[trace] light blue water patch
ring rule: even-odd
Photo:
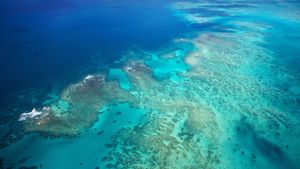
[[[93,130],[98,129],[104,130],[104,129],[109,133],[114,133],[121,127],[132,127],[140,122],[142,122],[142,118],[146,113],[146,111],[132,107],[130,104],[125,102],[126,103],[120,103],[107,106],[103,107],[99,110],[100,114],[98,115],[99,120],[92,128]],[[117,124],[115,125],[110,125],[112,124]],[[109,128],[106,126],[110,126]]]
[[[185,57],[188,53],[192,51],[194,46],[192,44],[188,43],[171,43],[170,46],[165,49],[161,49],[163,50],[157,54],[164,58],[181,58]]]
[[[119,69],[109,69],[109,71],[108,75],[107,80],[117,80],[121,88],[125,90],[129,90],[131,86],[130,81],[129,81],[127,76],[125,72],[123,70]]]
[[[153,75],[156,79],[161,80],[170,78],[175,80],[179,78],[177,78],[177,73],[181,72],[185,72],[189,70],[190,66],[185,63],[183,57],[186,56],[186,52],[187,53],[189,49],[187,45],[187,49],[174,49],[173,51],[169,51],[169,53],[152,54],[152,55],[151,59],[145,62],[147,66],[148,66],[153,69]]]
[[[123,70],[119,69],[111,69],[110,68],[109,73],[107,80],[117,80],[121,88],[125,90],[129,90],[131,86],[130,81],[129,81],[127,76],[125,72]]]

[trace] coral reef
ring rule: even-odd
[[[130,94],[125,92],[120,88],[116,81],[107,82],[104,80],[106,76],[100,75],[94,75],[92,76],[87,76],[81,81],[75,84],[68,86],[61,94],[60,99],[55,102],[49,106],[49,108],[40,110],[42,111],[39,113],[44,115],[38,118],[26,119],[24,122],[26,131],[39,131],[49,133],[55,135],[77,135],[88,128],[97,120],[97,116],[101,107],[112,102],[124,101],[131,100]]]
[[[300,135],[299,130],[299,94],[300,78],[287,69],[272,50],[266,47],[268,43],[267,36],[273,26],[261,21],[239,21],[234,18],[225,23],[222,31],[200,32],[193,33],[193,38],[181,38],[174,42],[174,48],[165,49],[159,52],[151,52],[131,50],[120,69],[110,69],[107,77],[103,74],[89,75],[82,80],[65,88],[55,102],[40,110],[36,108],[28,114],[24,114],[20,116],[26,131],[38,131],[60,136],[70,136],[77,135],[90,128],[97,121],[102,118],[101,113],[110,113],[107,109],[119,104],[126,102],[125,108],[130,107],[131,111],[144,110],[143,119],[129,119],[131,125],[123,123],[119,128],[113,128],[115,132],[111,138],[111,143],[105,143],[105,147],[108,151],[107,155],[100,160],[105,168],[204,168],[210,169],[221,168],[295,168],[300,165],[300,148],[297,142]],[[174,7],[192,24],[201,24],[205,22],[213,22],[222,18],[227,20],[229,16],[246,13],[233,7],[248,4],[237,3],[227,10],[223,9],[222,16],[214,17],[206,17],[190,11],[196,8],[205,8],[218,4],[179,2]],[[104,124],[119,125],[119,119],[115,118]],[[109,132],[98,130],[97,135],[102,136]],[[124,113],[118,110],[114,115],[121,117]],[[219,30],[220,26],[216,24],[213,30]],[[216,8],[220,11],[223,7],[219,4]]]

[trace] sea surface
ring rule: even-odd
[[[296,169],[300,167],[300,2],[295,0],[284,1],[278,0],[249,1],[243,0],[220,1],[216,0],[125,0],[34,0],[30,1],[10,0],[1,0],[0,5],[0,169],[131,169]]]

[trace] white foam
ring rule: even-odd
[[[96,76],[92,75],[88,75],[84,78],[83,83],[80,84],[82,87],[84,82],[85,83],[91,79],[92,79]]]
[[[88,75],[83,79],[88,80],[94,77],[93,75]]]
[[[134,68],[132,68],[128,66],[126,66],[125,69],[127,71],[129,71],[133,69]]]
[[[27,113],[23,113],[21,114],[19,119],[17,120],[19,121],[23,121],[29,119],[27,118],[33,119],[31,118],[35,118],[37,119],[45,117],[45,116],[49,114],[47,113],[42,112],[45,111],[49,111],[50,109],[50,107],[43,107],[42,111],[37,111],[34,107],[33,110],[31,112]]]

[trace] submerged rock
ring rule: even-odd
[[[26,166],[19,167],[19,169],[38,169],[39,167],[35,165],[35,166],[26,167]]]
[[[97,133],[98,135],[102,135],[104,132],[104,130],[102,130]]]

